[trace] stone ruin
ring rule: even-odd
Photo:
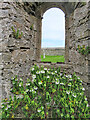
[[[74,71],[83,81],[83,85],[85,88],[85,93],[88,98],[88,100],[90,105],[90,93],[89,95],[90,89],[90,54],[86,55],[87,56],[80,54],[77,50],[77,46],[80,45],[90,46],[90,37],[89,35],[90,29],[89,25],[90,21],[89,22],[90,16],[90,2],[83,3],[79,2],[75,3],[76,2],[0,2],[0,99],[3,98],[7,97],[10,93],[10,87],[11,83],[10,82],[10,78],[13,76],[18,75],[18,77],[22,77],[25,82],[27,78],[30,78],[30,69],[33,65],[35,63],[49,67],[61,67],[61,70],[65,69],[67,73],[72,74]],[[65,14],[65,63],[63,64],[42,63],[40,62],[41,38],[42,30],[41,32],[43,14],[49,9],[55,7],[56,7],[61,9]],[[23,36],[20,37],[16,39],[11,28],[12,27],[12,25],[15,30],[19,29],[20,33],[23,32]]]

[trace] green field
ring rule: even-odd
[[[48,56],[46,55],[44,59],[42,54],[41,56],[41,62],[50,62],[54,63],[59,62],[65,62],[65,60],[64,56]]]

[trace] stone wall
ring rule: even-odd
[[[57,2],[51,3],[53,2],[47,3],[48,2],[35,3],[29,2],[31,3],[26,2],[22,3],[10,2],[4,2],[6,3],[1,2],[0,5],[0,57],[0,94],[0,101],[3,96],[3,98],[8,97],[10,89],[11,84],[10,79],[13,76],[18,75],[19,79],[21,76],[25,82],[27,78],[30,78],[30,69],[33,64],[38,62],[39,60],[40,62],[41,41],[41,26],[42,16],[45,12],[47,10],[53,7],[57,7],[61,9],[65,12],[65,34],[65,58],[66,60],[64,65],[59,64],[56,66],[61,66],[63,70],[63,68],[64,68],[72,73],[72,72],[76,72],[81,78],[86,89],[86,95],[88,96],[88,100],[90,103],[90,94],[88,94],[90,89],[90,55],[86,56],[80,54],[76,49],[78,45],[83,45],[90,46],[89,33],[89,17],[90,12],[89,3],[85,5],[72,3]],[[23,36],[19,39],[15,39],[13,35],[13,32],[11,28],[13,26],[17,32],[17,28],[18,29],[22,32],[23,32]],[[53,65],[49,64],[48,63],[48,67]],[[41,63],[45,66],[47,64]]]
[[[0,39],[0,57],[1,55],[2,59],[0,59],[0,82],[2,86],[2,94],[4,98],[7,97],[8,97],[10,88],[10,81],[9,81],[13,76],[18,75],[19,79],[21,76],[25,82],[27,78],[30,77],[30,68],[34,62],[36,58],[36,33],[37,35],[36,29],[37,25],[36,24],[36,18],[32,14],[30,15],[23,9],[22,4],[17,3],[13,2],[8,2],[6,3],[0,3],[0,25],[2,26],[2,30],[1,33],[2,37]],[[21,30],[19,31],[24,33],[21,39],[15,39],[13,35],[13,32],[11,28],[13,26],[17,32],[17,29]],[[33,24],[33,29],[31,30],[30,28]]]
[[[56,48],[41,48],[41,54],[42,56],[45,52],[45,55],[53,56],[60,55],[65,55],[65,48],[63,47],[58,47]]]
[[[88,20],[89,16],[89,4],[86,5],[81,7],[82,8],[77,8],[74,12],[70,17],[69,26],[70,35],[69,36],[69,60],[71,63],[74,69],[74,73],[75,71],[77,75],[80,76],[80,77],[83,81],[83,86],[85,87],[86,91],[85,91],[88,97],[88,98],[90,102],[90,93],[89,95],[90,90],[89,86],[90,82],[90,78],[88,77],[89,73],[89,68],[88,70],[89,62],[89,58],[88,60],[89,55],[83,55],[77,51],[77,49],[78,45],[83,46],[81,45],[85,45],[85,47],[88,46],[90,46],[88,43],[89,43],[89,18]]]

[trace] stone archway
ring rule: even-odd
[[[60,3],[61,2],[55,3],[57,2],[52,3],[54,2],[51,2],[47,3],[43,3],[39,6],[37,8],[35,14],[37,18],[37,37],[38,35],[37,40],[38,41],[36,46],[37,48],[36,55],[36,59],[39,63],[40,61],[40,57],[41,43],[42,28],[42,18],[44,17],[42,17],[45,12],[49,9],[55,7],[61,9],[65,14],[65,62],[68,63],[69,61],[69,33],[70,35],[69,28],[69,17],[73,10],[71,6],[69,5],[67,8],[67,4],[62,2]]]

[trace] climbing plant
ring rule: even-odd
[[[23,81],[21,78],[20,80],[16,77],[11,79],[12,86],[11,91],[14,95],[14,97],[11,97],[10,95],[9,99],[3,99],[1,105],[2,105],[2,109],[1,114],[2,112],[2,118],[15,118],[19,112],[23,114],[22,117],[27,118],[36,118],[40,119],[55,118],[88,118],[90,117],[89,112],[89,107],[87,99],[84,93],[85,88],[83,88],[82,83],[82,81],[75,73],[71,75],[66,75],[65,72],[61,73],[60,70],[60,68],[56,69],[55,68],[51,69],[44,68],[42,65],[40,68],[36,65],[35,65],[31,68],[32,80],[28,79],[24,87]]]

